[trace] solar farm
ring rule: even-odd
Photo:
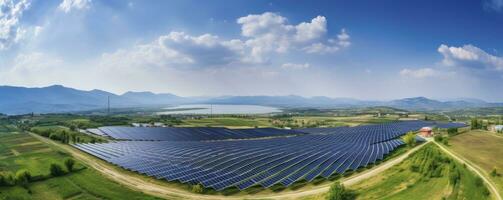
[[[382,159],[388,154],[405,143],[399,138],[410,131],[416,131],[425,126],[444,128],[461,127],[466,125],[458,123],[439,123],[428,121],[404,121],[399,122],[351,127],[323,128],[310,128],[291,130],[267,128],[249,129],[203,128],[144,128],[122,127],[104,127],[92,130],[93,133],[112,138],[113,142],[90,144],[74,144],[74,147],[125,169],[168,181],[176,181],[189,184],[200,184],[206,188],[211,188],[219,191],[233,187],[243,190],[256,186],[268,188],[275,185],[289,186],[298,181],[305,181],[310,182],[317,178],[323,178],[327,179],[335,175],[370,165]]]

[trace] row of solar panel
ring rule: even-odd
[[[347,170],[365,166],[379,159],[397,146],[403,144],[400,140],[392,140],[364,147],[357,147],[348,144],[331,150],[328,145],[320,145],[316,148],[307,149],[303,151],[299,149],[285,152],[272,149],[258,153],[252,151],[242,152],[236,152],[229,154],[224,158],[216,158],[210,154],[208,159],[201,160],[200,157],[192,160],[193,164],[186,163],[182,164],[167,158],[160,159],[164,154],[148,153],[144,151],[139,154],[144,156],[137,160],[137,154],[131,154],[124,158],[112,157],[117,155],[109,154],[97,145],[80,145],[76,147],[124,168],[158,178],[172,181],[176,180],[186,183],[200,183],[207,187],[211,187],[218,190],[233,186],[243,189],[258,184],[264,187],[269,187],[277,183],[287,186],[299,180],[303,179],[310,181],[319,176],[327,178],[335,173],[342,173]]]
[[[214,140],[237,139],[243,139],[265,137],[273,137],[291,135],[305,134],[305,133],[292,130],[268,128],[240,129],[232,129],[212,127],[206,127],[198,128],[194,127],[186,128],[158,127],[101,127],[97,129],[89,129],[88,131],[97,135],[108,136],[115,139],[128,140],[138,140],[161,141],[193,141]]]
[[[333,134],[336,133],[367,132],[377,132],[377,134],[371,134],[376,137],[380,137],[380,132],[393,133],[391,134],[403,132],[400,127],[404,127],[403,124],[427,126],[436,126],[442,128],[461,127],[465,124],[455,123],[438,123],[431,121],[407,121],[409,122],[392,123],[376,125],[369,125],[354,127],[320,128],[312,128],[291,130],[268,128],[242,129],[232,129],[211,127],[195,128],[182,128],[160,127],[151,128],[143,127],[103,127],[95,129],[88,129],[91,133],[103,136],[108,136],[115,139],[126,140],[170,141],[199,141],[214,140],[237,139],[244,139],[266,137],[272,137],[294,135],[299,135],[311,133],[316,133],[320,134],[327,133]]]
[[[242,190],[255,185],[267,187],[277,184],[287,186],[299,180],[311,181],[317,177],[328,178],[334,174],[338,174],[365,166],[383,158],[388,153],[403,143],[400,139],[394,139],[410,131],[415,131],[429,123],[418,121],[405,122],[356,127],[348,127],[334,131],[322,131],[318,129],[321,134],[309,134],[292,137],[283,137],[260,140],[195,141],[178,142],[166,141],[125,141],[100,144],[80,144],[75,146],[82,150],[121,167],[161,179],[193,184],[199,183],[204,186],[220,190],[231,187],[237,187]]]

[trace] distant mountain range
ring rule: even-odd
[[[448,110],[479,107],[498,107],[503,106],[503,103],[491,103],[476,99],[459,99],[447,101],[442,101],[434,100],[423,97],[408,98],[389,101],[367,101],[347,98],[312,97],[308,98],[294,95],[286,96],[232,96],[210,97],[182,97],[172,94],[167,93],[163,94],[157,94],[150,92],[129,92],[119,95],[100,90],[83,91],[58,85],[47,87],[33,88],[6,86],[0,86],[0,113],[8,114],[41,113],[72,112],[106,108],[110,98],[112,108],[143,107],[166,106],[175,105],[200,103],[223,104],[238,104],[259,105],[283,107],[308,107],[331,108],[356,107],[381,106],[387,106],[409,110]]]

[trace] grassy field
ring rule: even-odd
[[[496,184],[501,194],[503,192],[503,179],[502,175],[503,171],[503,159],[501,159],[503,154],[503,136],[491,132],[474,130],[469,132],[458,135],[454,137],[450,138],[449,143],[450,143],[449,148],[450,148],[460,155],[479,166],[488,174],[494,169],[497,168],[498,175],[490,177]]]
[[[399,165],[394,167],[379,175],[351,187],[358,194],[357,199],[407,199],[411,200],[416,199],[490,199],[484,193],[488,191],[483,184],[477,183],[478,179],[474,174],[461,165],[446,156],[435,146],[430,144]],[[451,177],[459,171],[459,178],[455,182]]]
[[[95,171],[80,164],[76,164],[77,171],[60,177],[53,177],[49,176],[49,167],[51,163],[57,163],[62,164],[65,159],[70,156],[65,153],[54,149],[27,134],[22,134],[2,133],[0,136],[0,171],[5,172],[9,171],[14,173],[18,170],[25,169],[29,171],[33,177],[44,177],[39,180],[30,183],[25,187],[18,186],[6,187],[0,187],[0,199],[102,199],[156,199],[142,193],[130,190],[124,187],[119,184],[106,179]]]
[[[398,116],[394,115],[379,117],[371,115],[360,115],[356,116],[297,116],[275,117],[222,117],[224,116],[198,119],[183,119],[181,124],[176,126],[187,127],[207,127],[211,126],[216,127],[242,128],[265,127],[288,127],[292,128],[311,127],[327,127],[350,126],[355,126],[365,124],[370,124],[390,122],[398,120]]]
[[[356,199],[395,199],[399,200],[404,199],[410,200],[439,199],[491,199],[487,194],[488,190],[473,173],[460,164],[445,156],[435,145],[429,144],[398,165],[393,167],[378,175],[349,187],[349,190],[356,194]],[[312,200],[325,199],[324,194],[312,197],[306,198]],[[458,178],[454,178],[455,174],[459,174]]]
[[[211,117],[213,118],[191,119],[183,120],[183,123],[179,126],[196,127],[206,127],[210,126],[217,127],[232,127],[237,128],[244,127],[242,128],[259,127],[268,127],[273,126],[268,118],[244,118],[222,117]]]

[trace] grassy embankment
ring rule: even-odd
[[[450,138],[448,147],[461,156],[480,167],[489,178],[491,178],[498,188],[501,195],[503,192],[503,161],[502,157],[503,153],[503,134],[498,134],[487,131],[474,130]],[[491,172],[496,169],[496,174]]]
[[[17,185],[0,187],[0,199],[105,199],[156,199],[139,192],[133,191],[122,186],[105,178],[95,171],[77,162],[74,171],[65,175],[57,177],[50,176],[50,163],[57,163],[63,166],[63,161],[71,156],[67,154],[57,150],[43,143],[27,134],[19,133],[0,132],[0,170],[2,173],[15,172],[21,169],[25,169],[31,173],[33,181],[24,186]]]
[[[404,161],[398,165],[393,167],[378,175],[349,187],[349,190],[353,193],[356,199],[406,199],[411,200],[442,199],[490,199],[489,191],[484,185],[482,180],[462,165],[445,155],[434,144],[429,144],[416,152]],[[324,199],[326,195],[317,196],[306,198],[312,200]]]

